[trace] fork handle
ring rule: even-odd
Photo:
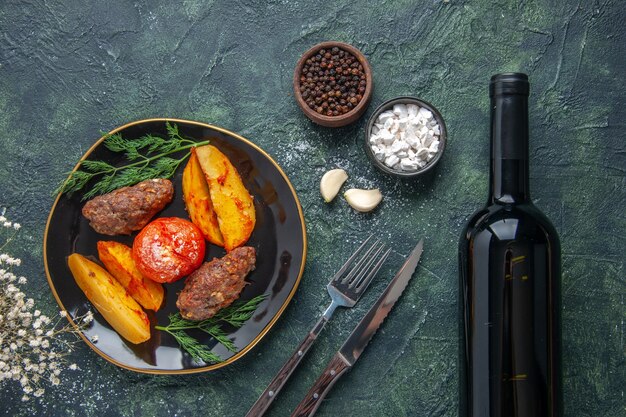
[[[350,365],[340,352],[337,352],[301,402],[291,415],[291,417],[309,417],[314,415],[326,395],[335,383],[350,367]]]
[[[246,417],[258,417],[263,416],[275,398],[309,350],[315,340],[328,321],[327,317],[322,316],[311,330],[271,381],[268,386],[251,408],[246,415]]]

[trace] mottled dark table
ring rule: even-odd
[[[234,365],[208,374],[177,377],[140,375],[114,367],[82,344],[71,357],[82,370],[64,373],[60,386],[47,389],[44,399],[21,404],[19,390],[11,383],[0,388],[0,412],[21,416],[243,416],[328,302],[323,285],[358,241],[374,230],[396,247],[388,269],[396,267],[419,236],[426,239],[426,250],[417,276],[356,367],[337,385],[320,408],[319,416],[456,416],[457,395],[457,239],[466,218],[486,200],[488,165],[488,79],[494,72],[523,70],[531,76],[531,189],[535,202],[553,221],[563,242],[563,281],[564,391],[567,416],[624,416],[626,384],[624,330],[626,199],[626,83],[626,6],[619,0],[571,2],[537,1],[327,1],[146,1],[6,0],[0,4],[0,207],[23,227],[12,252],[24,260],[19,272],[30,279],[27,289],[41,310],[52,315],[58,309],[47,285],[42,262],[42,237],[55,185],[102,132],[140,118],[167,116],[213,123],[242,134],[272,154],[293,182],[303,205],[309,241],[309,255],[302,283],[286,313],[262,342]],[[365,118],[350,127],[333,130],[311,124],[295,105],[291,88],[292,69],[300,53],[322,40],[341,40],[354,44],[370,58],[376,90],[369,110],[386,99],[405,94],[422,97],[441,109],[449,130],[449,145],[434,177],[427,181],[398,181],[371,169],[361,146]],[[383,288],[379,281],[354,311],[340,311],[273,408],[270,415],[283,416],[293,409],[357,319]],[[372,214],[357,214],[341,199],[327,206],[319,197],[318,184],[323,171],[338,166],[350,172],[349,187],[381,187],[385,202]]]

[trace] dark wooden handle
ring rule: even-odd
[[[313,416],[324,398],[334,384],[346,371],[350,366],[343,356],[339,353],[336,353],[320,376],[292,414],[291,417],[308,417]]]
[[[278,372],[265,390],[247,413],[245,417],[258,417],[263,416],[277,395],[290,377],[312,345],[327,322],[326,318],[322,317],[299,345],[291,356]]]

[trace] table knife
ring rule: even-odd
[[[423,240],[420,240],[390,283],[375,303],[355,328],[343,345],[330,361],[325,369],[292,414],[291,417],[313,416],[320,405],[322,400],[341,376],[354,365],[370,341],[407,286],[417,266],[423,250]]]

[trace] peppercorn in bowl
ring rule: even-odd
[[[293,82],[296,101],[307,117],[317,124],[328,127],[338,127],[350,124],[359,119],[365,111],[372,95],[373,83],[371,69],[363,54],[357,49],[350,45],[340,42],[329,41],[317,44],[304,53],[296,65]]]

